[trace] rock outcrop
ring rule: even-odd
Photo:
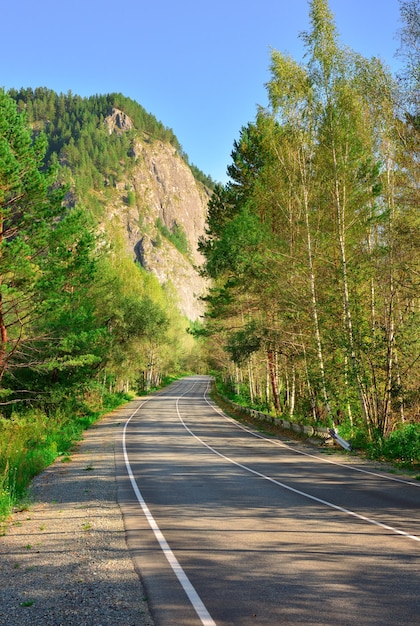
[[[171,145],[160,141],[149,142],[148,137],[138,137],[132,147],[131,162],[124,180],[116,184],[111,193],[112,201],[106,201],[107,212],[106,219],[108,225],[117,223],[125,239],[126,251],[147,270],[155,274],[161,283],[172,283],[175,289],[180,310],[189,320],[195,320],[203,314],[204,306],[200,298],[207,290],[207,284],[198,271],[204,260],[197,249],[199,238],[204,234],[208,202],[211,192],[195,179],[188,165]],[[120,132],[121,124],[126,128],[131,128],[129,118],[122,118],[119,111],[115,110],[105,123],[116,132]],[[186,250],[177,245],[175,233],[181,233],[187,244]]]
[[[105,122],[108,128],[109,135],[116,131],[118,133],[125,132],[132,129],[134,127],[131,118],[119,109],[113,107],[111,111],[110,115],[105,118]]]

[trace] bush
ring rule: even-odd
[[[186,234],[182,226],[175,223],[171,232],[167,227],[162,221],[159,217],[156,222],[156,227],[159,233],[171,242],[177,249],[181,254],[186,255],[189,253],[188,242]]]
[[[392,433],[383,443],[384,456],[388,459],[394,460],[405,465],[420,464],[420,424],[408,424]]]
[[[403,467],[416,467],[420,466],[420,424],[408,424],[402,426],[396,430],[387,438],[379,437],[368,446],[368,454],[373,458],[391,461]]]

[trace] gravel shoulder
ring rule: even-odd
[[[133,402],[105,416],[87,431],[66,462],[60,459],[34,479],[29,492],[29,503],[26,510],[15,512],[10,519],[4,536],[0,537],[0,626],[114,626],[153,626],[142,582],[134,568],[126,542],[124,523],[117,501],[117,490],[115,464],[115,444],[120,425],[137,403]]]

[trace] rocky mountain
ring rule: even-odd
[[[161,283],[173,283],[180,310],[189,320],[196,320],[203,314],[204,308],[200,298],[206,292],[207,284],[198,271],[203,259],[197,249],[199,239],[204,233],[207,209],[210,192],[204,185],[195,179],[190,168],[173,146],[160,140],[151,141],[145,133],[139,133],[132,146],[132,162],[122,181],[115,183],[114,189],[103,195],[106,209],[104,226],[118,227],[125,242],[125,251],[141,264],[146,270],[155,274]],[[133,128],[133,124],[128,116],[115,108],[105,120],[109,133],[120,133]]]
[[[198,240],[204,233],[208,202],[211,192],[206,185],[212,186],[213,182],[196,168],[190,166],[174,133],[136,102],[120,94],[95,95],[85,99],[72,93],[58,94],[46,88],[9,90],[19,109],[24,111],[36,135],[44,131],[48,142],[46,163],[57,162],[61,167],[61,180],[69,185],[68,204],[72,206],[78,203],[90,210],[115,247],[154,274],[162,284],[172,284],[180,311],[191,320],[196,320],[203,312],[203,303],[199,300],[208,287],[198,271],[203,260],[197,250]]]

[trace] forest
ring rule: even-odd
[[[267,106],[259,109],[255,120],[243,127],[234,146],[228,171],[231,180],[224,186],[218,186],[210,200],[207,233],[199,245],[206,258],[205,270],[213,281],[203,333],[212,345],[213,365],[225,390],[235,401],[279,414],[298,422],[336,427],[343,437],[381,457],[385,456],[419,464],[420,456],[420,212],[419,151],[420,147],[419,70],[420,5],[418,0],[401,2],[400,56],[406,69],[395,78],[378,58],[366,59],[340,43],[333,16],[325,0],[310,1],[310,30],[302,35],[305,51],[304,64],[278,51],[272,51]]]
[[[60,455],[65,455],[87,426],[107,410],[187,372],[212,372],[221,391],[239,403],[298,422],[336,427],[342,436],[373,457],[391,459],[416,469],[420,459],[420,217],[419,0],[401,0],[400,56],[405,68],[396,78],[378,58],[367,59],[341,44],[327,0],[310,1],[310,30],[302,35],[306,51],[304,64],[276,50],[272,51],[267,105],[242,129],[233,145],[228,184],[219,185],[191,164],[193,176],[213,192],[208,207],[207,232],[198,245],[206,260],[201,272],[211,280],[203,323],[190,324],[172,305],[172,291],[118,250],[122,243],[97,228],[103,211],[97,194],[121,182],[130,168],[134,133],[140,133],[145,141],[167,141],[188,164],[188,158],[173,132],[135,102],[118,93],[82,98],[71,93],[57,94],[47,88],[0,90],[0,518],[23,496],[30,479]],[[121,109],[133,122],[135,129],[109,135],[103,121],[113,107]],[[185,232],[168,233],[160,223],[161,236],[176,237],[175,246],[185,249]]]
[[[0,91],[0,507],[0,517],[24,493],[30,479],[58,456],[65,454],[87,426],[105,411],[140,393],[149,391],[186,372],[196,371],[202,366],[197,343],[189,331],[189,322],[176,308],[170,286],[164,285],[121,250],[124,246],[119,231],[110,227],[105,231],[97,227],[104,210],[98,191],[106,192],[122,181],[132,166],[132,143],[137,132],[147,142],[160,141],[170,144],[188,164],[188,159],[173,133],[135,102],[118,94],[82,98],[71,93],[59,94],[45,88]],[[123,133],[110,133],[103,121],[114,107],[122,108],[135,127]],[[187,245],[179,232],[167,233],[175,246]],[[211,187],[212,181],[192,165],[193,175]]]

